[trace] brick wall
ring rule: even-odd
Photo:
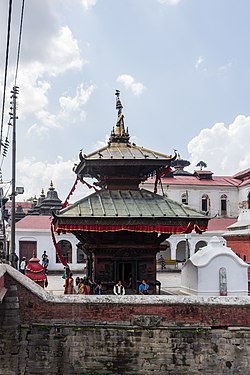
[[[245,261],[249,263],[250,263],[250,237],[249,235],[245,236],[234,236],[230,235],[230,236],[225,237],[227,241],[227,246],[229,247]]]
[[[250,298],[222,297],[207,298],[159,296],[71,296],[53,297],[15,270],[11,269],[4,273],[4,284],[8,291],[0,308],[0,375],[87,374],[91,375],[108,374],[146,375],[211,374],[221,375],[240,374],[250,374]]]
[[[216,327],[250,325],[250,304],[221,304],[201,302],[206,300],[187,297],[151,296],[86,296],[68,296],[56,297],[44,300],[7,274],[5,284],[7,288],[11,285],[17,286],[17,293],[19,300],[20,317],[23,324],[58,322],[80,324],[83,322],[99,322],[106,321],[107,323],[118,322],[130,322],[134,315],[154,315],[159,316],[162,320],[162,325],[191,325],[214,326]],[[224,300],[220,297],[216,300],[220,302]],[[229,296],[225,301],[230,301]]]

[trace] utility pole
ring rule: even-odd
[[[15,207],[16,185],[16,118],[17,120],[16,113],[16,104],[17,94],[19,94],[19,88],[16,86],[14,86],[11,92],[12,94],[11,99],[12,97],[13,112],[9,114],[12,118],[13,131],[12,142],[12,182],[11,205],[11,248],[10,259],[11,265],[15,268],[17,268],[17,256],[15,252],[15,218],[16,220],[15,211]]]

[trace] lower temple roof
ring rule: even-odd
[[[56,230],[62,230],[75,231],[73,230],[96,231],[123,230],[169,232],[175,233],[180,232],[191,232],[192,229],[197,229],[201,232],[206,230],[209,218],[202,213],[183,205],[173,201],[166,197],[151,192],[144,189],[136,190],[109,190],[103,189],[88,196],[67,207],[54,216],[53,222]],[[172,226],[176,226],[175,230]]]
[[[175,217],[204,218],[204,214],[188,207],[188,206],[180,204],[165,197],[151,192],[144,189],[138,190],[108,190],[102,190],[94,193],[80,200],[68,207],[60,211],[58,217],[139,217]]]

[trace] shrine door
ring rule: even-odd
[[[37,256],[37,242],[35,241],[19,241],[19,261],[21,261],[22,257],[26,257],[27,262],[31,257],[32,259],[33,255],[34,251]]]

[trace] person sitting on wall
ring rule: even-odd
[[[148,292],[149,286],[143,278],[141,285],[140,283],[139,288],[139,294],[145,295],[149,294]]]
[[[101,282],[97,282],[97,284],[94,290],[94,294],[97,295],[101,295],[103,294],[103,290]]]
[[[80,277],[76,277],[75,282],[74,290],[74,294],[78,294],[79,290],[80,282]]]
[[[123,286],[121,281],[117,281],[119,282],[114,286],[113,291],[114,294],[117,295],[125,295],[125,290],[124,286]]]

